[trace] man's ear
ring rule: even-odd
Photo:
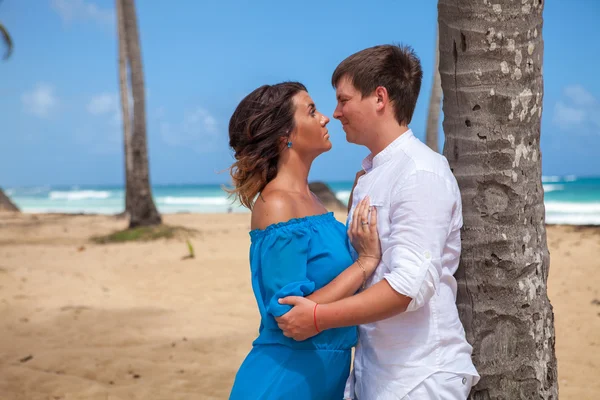
[[[376,99],[377,111],[381,111],[384,107],[386,105],[389,103],[389,98],[387,90],[384,86],[378,86],[375,90],[374,94]]]

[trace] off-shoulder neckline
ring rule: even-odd
[[[249,232],[251,238],[256,238],[261,237],[269,233],[283,228],[287,228],[296,225],[318,225],[318,224],[331,219],[335,220],[333,212],[326,212],[328,213],[312,215],[298,218],[293,218],[287,221],[280,222],[269,225],[263,229],[254,229]]]

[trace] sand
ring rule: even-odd
[[[25,215],[1,213],[0,221],[0,400],[143,399],[226,399],[236,372],[257,333],[259,318],[251,288],[248,264],[249,214],[206,215],[180,214],[165,216],[165,223],[198,229],[199,233],[191,239],[196,252],[196,259],[182,259],[188,251],[182,238],[150,242],[102,245],[91,243],[87,238],[125,228],[125,221],[109,216]],[[596,399],[600,390],[600,246],[600,228],[579,228],[564,226],[549,226],[547,235],[552,258],[548,292],[555,310],[557,356],[559,361],[560,399]]]

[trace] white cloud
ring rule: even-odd
[[[580,124],[584,122],[586,118],[586,113],[584,110],[568,106],[560,101],[556,103],[554,111],[554,121],[557,125],[561,126],[566,127],[577,124]]]
[[[55,110],[58,105],[58,99],[54,94],[54,88],[50,85],[44,83],[40,83],[32,90],[24,93],[21,97],[22,102],[25,109],[28,112],[43,118],[47,117]]]
[[[118,99],[116,94],[107,93],[103,93],[93,97],[88,104],[87,108],[88,112],[94,115],[103,115],[109,113],[113,113],[118,111]]]
[[[571,85],[564,88],[564,92],[566,96],[570,99],[573,104],[580,106],[590,106],[597,105],[597,101],[594,96],[580,85]]]
[[[92,21],[102,25],[113,25],[115,20],[115,14],[113,9],[102,9],[92,2],[84,0],[52,0],[52,6],[58,13],[65,22],[69,23],[75,21]]]
[[[196,152],[203,153],[213,151],[220,137],[217,120],[205,109],[201,107],[197,107],[191,110],[187,110],[184,114],[183,120],[177,124],[173,124],[164,120],[160,124],[160,131],[163,141],[168,145],[174,147],[184,146],[193,148]],[[160,114],[164,113],[163,109]]]
[[[596,133],[600,133],[600,104],[594,95],[593,95],[580,85],[570,85],[563,89],[563,98],[556,103],[554,109],[553,120],[554,124],[564,130],[571,130],[575,129],[579,134]]]
[[[87,111],[92,115],[99,117],[104,116],[108,116],[110,121],[114,125],[121,126],[122,122],[120,96],[116,93],[110,93],[106,92],[93,96],[87,104]],[[133,99],[130,95],[129,100],[129,108],[130,112],[133,112]]]

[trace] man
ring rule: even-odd
[[[419,60],[410,47],[386,45],[365,49],[345,59],[334,71],[332,78],[338,101],[334,117],[340,120],[349,142],[365,146],[372,152],[363,162],[363,173],[359,173],[352,196],[348,224],[352,224],[352,211],[361,199],[368,195],[372,206],[378,209],[378,229],[382,250],[382,259],[377,269],[367,282],[366,289],[352,297],[316,307],[312,301],[301,297],[287,297],[279,302],[295,306],[277,322],[285,334],[297,340],[304,340],[321,330],[345,326],[360,325],[353,370],[348,380],[345,397],[358,400],[391,399],[466,399],[472,386],[479,378],[471,359],[472,347],[467,343],[455,304],[457,287],[454,274],[458,266],[460,254],[460,229],[462,225],[461,199],[458,186],[445,158],[431,150],[416,138],[408,127],[415,108],[421,84],[422,72]]]

